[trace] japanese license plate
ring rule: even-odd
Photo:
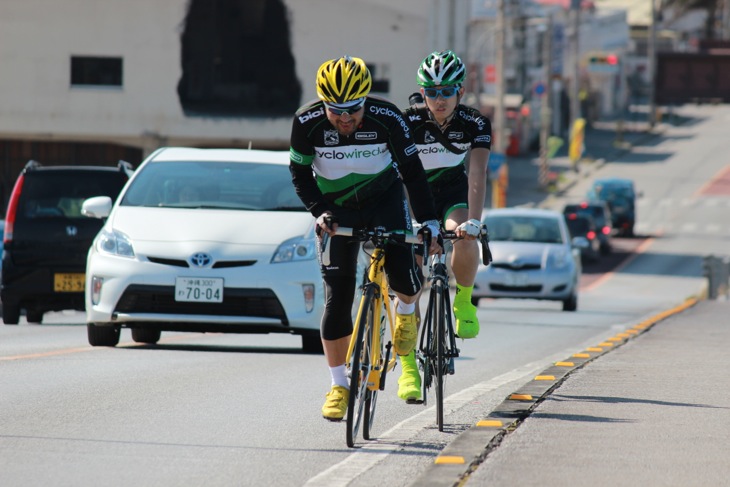
[[[510,286],[525,286],[528,280],[527,278],[528,276],[521,272],[511,272],[505,275],[505,283]]]
[[[85,288],[85,273],[54,273],[54,292],[83,292]]]
[[[177,277],[175,287],[175,301],[186,302],[215,302],[219,303],[223,301],[223,278]]]

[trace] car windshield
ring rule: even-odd
[[[598,193],[600,198],[605,200],[624,199],[628,199],[632,198],[634,193],[632,188],[627,186],[603,186],[598,189]]]
[[[570,232],[572,236],[584,236],[591,230],[589,221],[585,218],[577,217],[574,216],[573,218],[567,218],[566,221]]]
[[[602,226],[606,223],[606,216],[604,210],[601,206],[595,205],[566,205],[565,210],[564,210],[566,214],[574,213],[591,216],[593,218],[597,225]]]
[[[563,238],[561,234],[560,227],[557,219],[551,218],[532,216],[487,216],[485,220],[489,233],[490,241],[512,241],[546,243],[563,243]]]
[[[306,211],[293,186],[290,173],[287,165],[259,163],[214,162],[208,161],[162,161],[151,163],[139,169],[137,175],[124,195],[121,206],[132,206],[186,208],[237,209],[265,211]]]

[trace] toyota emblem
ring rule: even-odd
[[[193,254],[190,258],[190,262],[192,266],[197,267],[205,267],[210,265],[212,261],[211,256],[205,253],[200,252]]]

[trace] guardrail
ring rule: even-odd
[[[727,299],[729,295],[730,287],[730,257],[726,257],[712,255],[704,256],[703,263],[704,276],[708,279],[708,299],[717,299],[721,296]]]

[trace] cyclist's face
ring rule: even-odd
[[[339,134],[348,136],[353,134],[362,121],[364,114],[364,107],[361,107],[359,110],[351,114],[345,113],[338,115],[333,114],[330,110],[326,110],[327,117],[330,122],[337,130]]]
[[[465,88],[461,87],[455,95],[445,98],[442,94],[438,94],[435,98],[430,98],[425,94],[425,90],[421,88],[421,92],[426,102],[427,106],[432,113],[434,117],[438,122],[443,123],[454,111],[460,98],[463,94]],[[436,89],[447,88],[444,86],[437,86]]]

